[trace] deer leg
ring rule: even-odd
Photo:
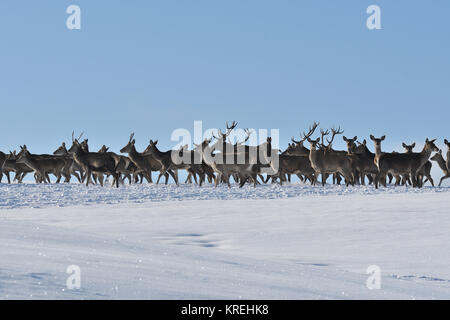
[[[184,183],[186,184],[187,183],[192,184],[192,181],[191,176],[192,176],[191,172],[189,172],[187,177]]]
[[[7,178],[8,184],[11,184],[10,172],[8,171],[6,172],[5,173],[5,174]]]
[[[328,178],[327,174],[325,172],[321,172],[322,180],[322,186],[325,186],[327,178]]]
[[[441,187],[442,182],[446,179],[450,177],[450,173],[448,173],[440,179],[440,182],[438,186]]]
[[[172,170],[168,170],[168,172],[172,177],[174,179],[177,186],[179,185],[178,180],[178,172],[177,170],[173,171]]]
[[[161,171],[158,177],[156,184],[159,184],[160,179],[163,175],[164,174],[163,171]],[[167,181],[166,179],[166,183],[167,185]]]
[[[91,179],[90,180],[91,174],[91,169],[86,169],[88,170],[85,170],[87,178],[86,179],[86,186],[88,186]]]

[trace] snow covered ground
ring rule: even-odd
[[[416,189],[401,187],[375,190],[371,187],[311,186],[296,184],[281,186],[272,185],[238,188],[184,185],[138,185],[116,188],[92,186],[88,188],[77,184],[63,185],[0,184],[0,299],[30,298],[83,299],[289,299],[399,299],[450,299],[450,187]],[[78,265],[81,271],[81,289],[72,291],[66,287],[68,265]],[[368,290],[366,268],[374,264],[381,268],[381,290]]]

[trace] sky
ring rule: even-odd
[[[4,0],[0,2],[0,106],[1,110],[0,151],[12,150],[25,143],[32,153],[51,153],[64,141],[70,143],[72,130],[87,137],[93,150],[105,144],[116,152],[127,143],[130,133],[135,132],[137,150],[145,149],[150,139],[158,139],[161,149],[170,149],[175,143],[170,138],[174,129],[183,128],[192,131],[194,120],[202,120],[204,128],[224,128],[226,121],[237,120],[239,128],[280,129],[280,147],[284,149],[292,136],[298,137],[313,121],[320,121],[322,127],[341,126],[347,135],[369,140],[369,134],[387,136],[383,151],[402,151],[401,142],[416,142],[421,149],[426,137],[438,138],[438,146],[444,149],[443,138],[449,139],[450,97],[450,2],[446,0],[424,1],[332,0],[290,1],[243,0],[145,1],[86,1],[38,1]],[[69,30],[66,25],[68,5],[77,4],[81,10],[81,30]],[[368,6],[374,4],[381,8],[381,30],[369,30],[366,25]],[[339,138],[334,145],[336,149],[344,149],[344,142]]]

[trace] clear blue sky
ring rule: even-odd
[[[384,149],[401,151],[400,143],[416,141],[421,147],[426,137],[439,138],[439,145],[443,148],[443,137],[450,138],[448,128],[450,116],[450,0],[418,1],[343,0],[279,1],[247,0],[135,1],[33,1],[5,0],[0,2],[0,103],[1,109],[0,150],[7,151],[25,143],[35,153],[50,153],[64,140],[69,143],[72,130],[85,132],[94,150],[105,143],[116,151],[126,143],[130,132],[135,132],[138,150],[147,145],[149,139],[159,139],[162,149],[171,147],[170,134],[176,128],[192,129],[194,120],[203,120],[205,127],[223,127],[225,120],[237,120],[242,127],[279,128],[282,148],[316,119],[324,126],[340,125],[348,136],[388,135]],[[366,9],[371,3],[381,6],[382,30],[369,31],[366,27]],[[66,29],[66,8],[72,4],[81,6],[81,31]],[[340,139],[337,149],[345,147]]]

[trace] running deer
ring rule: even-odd
[[[68,162],[68,172],[69,176],[71,175],[75,176],[81,184],[84,180],[83,169],[73,160],[73,156],[69,154],[66,148],[65,142],[62,142],[61,146],[56,149],[53,153],[54,155],[58,155],[66,157]],[[70,182],[70,178],[68,181],[67,178],[65,182]]]
[[[127,144],[119,151],[122,153],[127,153],[129,158],[133,162],[137,169],[136,172],[138,174],[142,174],[146,178],[149,183],[153,183],[151,175],[152,171],[160,171],[160,177],[158,177],[158,182],[162,174],[165,176],[165,184],[169,183],[168,182],[169,173],[162,173],[162,167],[158,161],[151,155],[145,155],[145,151],[141,153],[136,150],[135,145],[134,133],[132,133]],[[142,178],[141,181],[142,184]]]
[[[68,164],[65,158],[60,156],[42,155],[32,155],[27,149],[26,145],[21,146],[21,151],[20,155],[15,162],[24,164],[31,168],[35,173],[40,180],[46,183],[50,183],[49,173],[53,174],[57,177],[56,183],[59,183],[64,172]]]
[[[179,185],[177,174],[173,172],[178,169],[172,158],[172,150],[167,151],[163,152],[158,149],[157,146],[158,140],[154,141],[150,139],[149,145],[145,151],[144,150],[144,155],[151,155],[154,159],[158,161],[161,166],[161,173],[159,177],[158,176],[157,184],[162,174],[169,173],[172,177],[177,185]]]
[[[17,157],[16,151],[11,152],[10,150],[10,152],[6,157],[2,167],[2,171],[6,176],[9,184],[11,183],[10,174],[12,172],[16,173],[15,174],[13,181],[18,181],[18,183],[22,183],[23,178],[29,173],[34,171],[26,165],[24,164],[16,163]]]
[[[386,188],[386,183],[385,179],[387,174],[390,173],[400,175],[409,174],[410,178],[411,178],[413,187],[421,187],[417,179],[418,174],[423,165],[427,162],[430,157],[432,152],[439,150],[434,143],[436,139],[432,140],[426,139],[424,149],[419,153],[385,153],[381,152],[381,142],[386,138],[384,136],[378,139],[371,135],[370,137],[372,141],[374,141],[376,151],[375,160],[375,164],[377,165],[379,172],[375,180],[375,187],[378,188],[380,179]]]
[[[444,174],[444,176],[440,179],[439,188],[445,179],[450,178],[450,171],[447,166],[447,161],[443,158],[442,154],[442,150],[439,150],[434,156],[430,158],[433,161],[437,162],[439,166],[442,170]]]
[[[82,167],[86,174],[86,186],[89,186],[90,177],[93,172],[97,172],[101,173],[113,175],[113,181],[118,189],[119,185],[119,176],[116,170],[116,162],[114,158],[110,155],[106,153],[86,152],[79,141],[80,137],[75,140],[72,133],[72,145],[68,152],[73,155],[73,158],[76,163]]]

